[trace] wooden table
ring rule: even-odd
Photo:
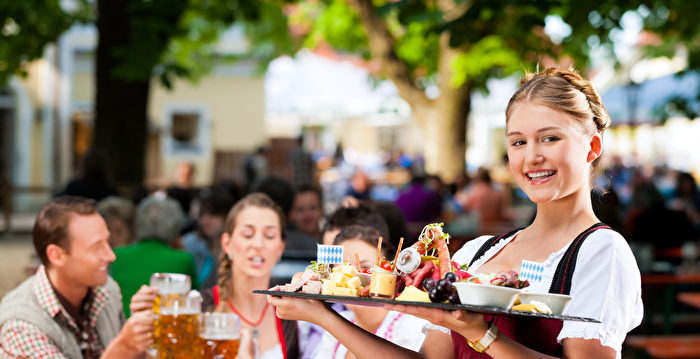
[[[679,293],[677,296],[678,301],[700,309],[700,292],[686,292],[682,293]]]
[[[700,335],[679,335],[677,336],[629,336],[624,343],[632,347],[646,350],[653,358],[696,358],[700,357]]]
[[[700,284],[700,273],[695,273],[691,274],[643,274],[641,277],[642,286],[650,286],[654,285],[665,286],[664,295],[664,332],[670,335],[672,327],[672,315],[674,300],[674,290],[676,285],[685,284]]]
[[[644,274],[641,276],[642,284],[657,285],[686,284],[696,284],[700,283],[700,272],[695,274]]]

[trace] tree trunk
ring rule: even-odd
[[[470,101],[468,95],[465,100],[462,96],[448,96],[444,94],[430,106],[422,107],[413,106],[412,109],[417,121],[423,124],[424,136],[424,154],[427,173],[439,175],[445,181],[453,181],[457,175],[465,172],[466,165],[465,161],[467,128],[467,118],[470,107]]]
[[[471,109],[471,83],[468,81],[457,87],[453,86],[450,82],[452,78],[452,64],[455,57],[459,54],[460,50],[449,46],[449,33],[443,33],[440,40],[440,57],[438,67],[440,78],[440,96],[428,105],[413,104],[412,109],[425,134],[425,154],[426,171],[431,174],[437,174],[445,181],[450,182],[454,180],[457,175],[465,172],[466,166],[466,152],[467,126],[468,116]]]
[[[97,26],[99,33],[96,61],[96,80],[95,121],[93,146],[103,152],[106,156],[113,179],[120,185],[139,185],[143,182],[146,137],[147,129],[147,110],[150,86],[150,77],[144,79],[127,81],[120,79],[113,70],[120,64],[119,56],[114,54],[116,49],[127,47],[130,40],[130,21],[127,1],[99,0]]]

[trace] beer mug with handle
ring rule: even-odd
[[[151,285],[157,287],[158,291],[154,305],[154,311],[156,315],[154,335],[154,342],[159,358],[168,358],[173,359],[198,357],[199,351],[199,315],[201,311],[202,298],[199,292],[190,290],[191,283],[189,276],[181,274],[165,273],[156,273],[151,276]]]
[[[235,313],[211,312],[201,314],[200,334],[202,353],[201,358],[206,359],[212,359],[235,358],[239,349],[240,341],[240,328],[241,326],[240,319]]]

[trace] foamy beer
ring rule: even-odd
[[[179,301],[181,296],[187,294],[191,288],[191,280],[189,276],[184,274],[170,273],[155,273],[151,275],[150,281],[150,285],[159,288],[154,303],[153,308],[154,314],[159,314],[159,310],[161,306],[166,307],[172,306],[175,302]]]
[[[182,274],[158,273],[151,276],[151,285],[157,287],[158,291],[154,305],[154,311],[156,315],[154,335],[154,342],[159,358],[169,358],[173,359],[198,357],[200,352],[199,327],[199,315],[201,311],[201,295],[196,291],[190,291],[190,277]]]
[[[240,342],[240,320],[238,316],[232,313],[208,312],[210,313],[203,313],[201,319],[200,331],[201,349],[201,358],[209,359],[236,358]]]

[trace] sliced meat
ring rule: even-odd
[[[311,280],[306,283],[306,284],[302,286],[302,291],[303,293],[314,294],[321,294],[322,287],[322,283],[320,281],[316,280]]]
[[[300,275],[302,276],[296,276],[293,278],[291,283],[286,285],[285,291],[290,292],[295,292],[302,288],[304,284],[311,280],[319,280],[319,275],[312,270],[308,269]]]

